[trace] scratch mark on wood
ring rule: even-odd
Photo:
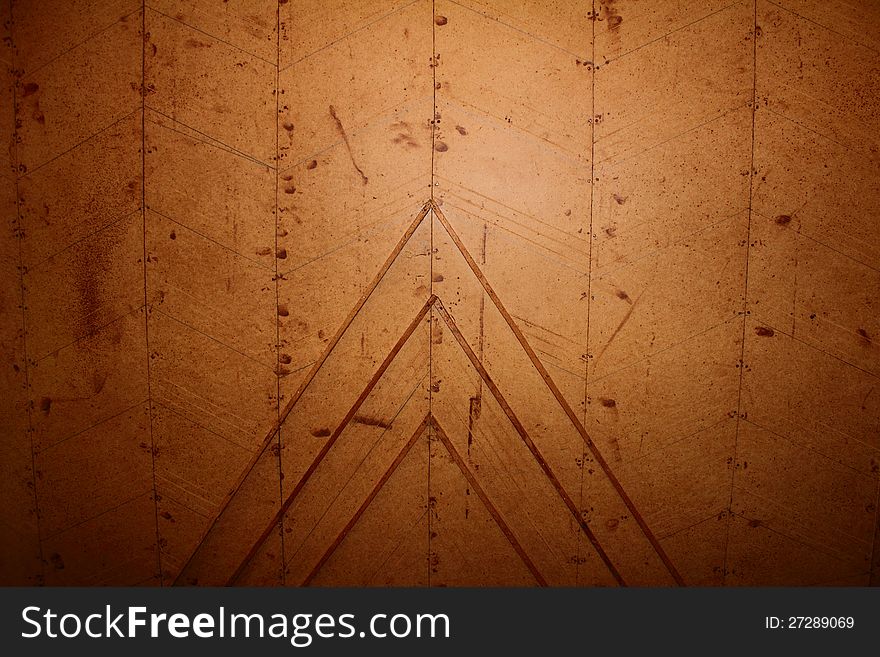
[[[376,427],[384,429],[388,429],[391,427],[392,423],[383,419],[360,415],[357,415],[352,418],[352,422],[359,424]]]
[[[343,139],[353,166],[359,174],[364,185],[368,185],[368,178],[356,162],[352,148],[347,134],[340,119],[338,117],[335,109],[333,105],[329,105],[329,112],[335,123],[337,130]]]
[[[639,301],[643,297],[644,291],[635,300],[630,302],[630,305],[626,313],[611,335],[609,339],[596,356],[595,363],[597,363],[620,332],[631,317],[634,310]]]

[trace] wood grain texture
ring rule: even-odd
[[[879,12],[870,0],[586,0],[371,0],[367,2],[300,0],[80,0],[60,4],[2,0],[0,55],[0,426],[3,491],[0,584],[344,586],[876,585],[880,576],[880,273]]]

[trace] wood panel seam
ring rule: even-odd
[[[157,490],[156,465],[156,448],[153,424],[151,355],[149,335],[149,321],[151,310],[149,302],[148,283],[148,254],[146,194],[146,46],[147,35],[146,24],[146,4],[144,0],[141,4],[141,32],[140,36],[141,54],[141,84],[140,88],[141,102],[141,211],[143,219],[143,266],[145,353],[147,377],[148,419],[150,442],[152,497],[154,509],[157,567],[160,587],[165,585],[162,565],[162,540],[159,525],[159,496]]]
[[[742,393],[745,365],[745,353],[746,327],[749,314],[748,307],[748,285],[751,239],[752,208],[753,204],[755,169],[755,139],[757,100],[757,0],[753,0],[753,18],[751,39],[753,48],[752,59],[753,66],[751,107],[752,111],[751,124],[751,144],[749,170],[749,197],[743,291],[741,346],[738,364],[739,378],[737,395],[736,424],[732,455],[726,529],[723,554],[722,573],[722,585],[726,585],[729,567],[729,548],[733,511],[733,501],[737,466],[738,447],[742,416]]]
[[[21,318],[20,328],[22,341],[23,369],[24,374],[27,421],[27,428],[31,457],[31,484],[35,518],[37,553],[40,568],[37,577],[39,584],[45,584],[46,561],[43,552],[43,541],[40,514],[39,498],[36,483],[37,479],[36,452],[34,441],[33,413],[30,384],[30,365],[27,347],[27,311],[26,290],[24,278],[25,269],[23,261],[23,235],[21,201],[19,182],[21,175],[19,167],[19,142],[17,121],[19,80],[14,80],[12,87],[12,96],[14,112],[13,123],[13,163],[15,170],[14,182],[16,202],[16,234],[18,249],[19,299]],[[12,69],[15,70],[16,59],[15,38],[15,24],[12,0],[9,0]]]
[[[273,254],[275,299],[276,311],[280,306],[279,248],[278,237],[281,229],[279,197],[280,173],[279,169],[280,153],[279,121],[280,115],[280,74],[281,44],[280,40],[281,28],[281,4],[280,0],[276,4],[276,59],[274,63],[275,73],[274,81],[275,111],[274,121],[275,131],[274,222],[274,250]],[[276,435],[278,475],[278,487],[279,505],[284,503],[283,481],[284,477],[282,455],[283,446],[282,430],[280,422],[281,412],[281,383],[282,379],[281,364],[281,340],[280,323],[276,312],[274,316],[275,328],[275,343],[276,421],[279,422]],[[286,547],[284,527],[284,517],[279,520],[278,526],[280,541],[281,563],[279,578],[282,585],[286,583]]]

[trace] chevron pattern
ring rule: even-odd
[[[379,274],[327,357],[312,372],[282,415],[280,426],[266,440],[263,451],[181,575],[182,583],[235,583],[254,567],[262,577],[277,571],[270,563],[278,557],[272,538],[278,526],[286,528],[285,550],[295,550],[283,569],[285,578],[301,576],[296,570],[310,566],[308,552],[327,548],[293,544],[303,531],[305,542],[336,534],[333,526],[353,516],[344,512],[384,467],[377,464],[394,457],[415,423],[422,422],[410,441],[418,440],[425,428],[436,431],[456,464],[482,500],[486,498],[479,480],[498,489],[492,498],[502,500],[521,525],[518,534],[529,536],[531,545],[523,547],[496,510],[491,513],[539,583],[548,584],[547,573],[555,571],[551,584],[575,584],[579,566],[589,562],[592,583],[625,583],[624,577],[602,543],[639,555],[637,568],[627,577],[631,582],[681,579],[517,325],[438,206],[425,206],[389,259],[390,267]],[[418,245],[420,233],[427,245],[448,274],[466,269],[491,301],[495,311],[491,316],[499,325],[493,333],[515,340],[524,360],[532,370],[532,381],[500,370],[496,384],[440,297],[426,288],[419,293],[424,300],[370,380],[334,428],[314,426],[314,419],[326,420],[327,399],[320,383],[325,375],[337,378],[331,358],[356,336],[355,319],[371,314],[381,289],[398,276],[396,270],[408,247]],[[285,498],[275,511],[273,483],[265,478],[278,454],[273,450],[275,434],[294,436],[281,450]],[[543,418],[521,420],[499,386],[507,387],[511,394],[542,398]],[[430,475],[435,456],[433,448],[428,462],[427,507],[430,546],[435,534],[431,520],[441,518],[434,508],[441,496],[433,494]],[[562,481],[582,463],[596,463],[588,481]],[[244,521],[259,538],[250,548],[240,538]],[[529,550],[547,553],[545,567],[539,570],[527,556]],[[596,502],[588,511],[579,499],[585,482]],[[573,558],[567,553],[581,549],[580,541],[588,541],[587,556]],[[432,549],[427,581],[441,559]],[[475,383],[477,392],[486,387],[486,398],[467,397]],[[261,520],[253,510],[265,509],[264,532],[257,534]],[[223,574],[237,559],[240,563],[226,581]],[[487,449],[485,464],[474,454],[474,449]],[[334,540],[336,547],[351,528],[350,523]],[[297,481],[286,485],[288,471],[296,474]],[[533,498],[534,506],[522,508],[523,498]],[[318,574],[317,565],[303,581],[310,581]],[[398,294],[402,286],[398,283],[387,293]],[[434,273],[431,280],[447,278],[444,274]],[[332,556],[332,551],[323,553],[322,562]],[[381,479],[371,496],[380,491]],[[442,234],[450,243],[444,249]],[[442,426],[454,427],[450,435]]]
[[[375,586],[860,585],[880,583],[880,313],[880,155],[880,12],[871,0],[559,1],[515,0],[151,0],[87,0],[57,3],[3,2],[2,168],[2,379],[3,547],[0,583],[30,584]]]

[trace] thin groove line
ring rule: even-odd
[[[522,28],[517,27],[507,22],[472,7],[462,4],[455,0],[448,0],[463,9],[482,16],[487,19],[504,26],[511,30],[527,36],[533,40],[576,58],[583,58],[584,55],[570,51],[563,47],[546,40]]]
[[[419,212],[396,245],[361,298],[354,306],[334,337],[328,344],[320,358],[315,362],[310,373],[296,391],[282,414],[282,421],[286,419],[295,404],[316,375],[318,371],[334,349],[380,283],[419,226],[429,211],[430,206],[427,202]]]
[[[586,275],[586,271],[578,267],[588,251],[582,251],[573,250],[573,256],[564,255],[560,252],[556,251],[547,244],[548,240],[564,247],[564,238],[556,239],[527,228],[525,223],[521,223],[501,218],[499,214],[484,207],[479,207],[472,201],[449,189],[443,201],[444,207],[455,209],[467,215],[466,219],[472,218],[496,229],[497,237],[508,243],[523,244],[533,252],[534,256],[565,269],[577,277],[582,277]],[[522,232],[518,232],[509,225],[504,224],[511,224],[515,227],[526,229]],[[528,236],[525,232],[532,232],[535,237]],[[544,242],[538,241],[537,237],[543,238]],[[469,205],[473,209],[468,209],[465,205]],[[442,175],[437,178],[443,180]]]
[[[858,41],[853,38],[842,33],[838,32],[833,29],[814,20],[800,14],[784,6],[773,0],[766,0],[771,4],[801,19],[811,23],[821,28],[839,36],[849,41],[854,44],[867,49],[877,54],[880,54],[880,50],[866,44]]]
[[[845,543],[856,544],[858,549],[864,550],[860,556],[865,557],[870,550],[872,537],[858,536],[848,531],[840,525],[833,526],[823,523],[817,528],[815,523],[810,524],[810,517],[786,503],[787,499],[780,500],[757,492],[757,489],[744,486],[737,486],[737,490],[743,493],[748,498],[760,501],[768,507],[771,514],[778,514],[773,522],[784,529],[776,530],[783,534],[783,530],[790,532],[791,538],[800,537],[804,545],[812,545],[819,549],[823,548],[836,555],[842,560],[853,560],[855,555],[846,549]],[[762,521],[762,526],[769,529],[773,526]],[[743,513],[736,513],[742,517],[754,518]]]
[[[250,451],[249,447],[233,440],[202,424],[196,420],[182,412],[174,408],[167,403],[161,400],[153,400],[152,404],[157,407],[161,407],[168,412],[177,416],[185,421],[194,425],[200,429],[224,441],[230,445],[238,448],[244,451]]]
[[[473,435],[484,441],[482,446],[484,459],[482,465],[474,464],[475,469],[485,466],[504,482],[508,483],[507,494],[515,500],[528,495],[529,483],[522,478],[523,471],[515,464],[511,464],[507,454],[502,447],[509,442],[509,428],[515,432],[515,427],[508,427],[509,420],[505,415],[501,420],[503,427],[498,427],[496,412],[491,406],[486,411],[486,417],[492,420]],[[541,526],[541,519],[530,514],[526,511],[523,518],[527,533],[531,529],[540,541],[559,563],[566,560],[561,551],[548,542],[547,528]],[[452,423],[453,429],[458,429],[462,434],[471,433],[470,417],[466,417],[462,410],[447,406],[445,411]],[[470,374],[469,369],[459,369],[458,373]],[[465,359],[465,368],[472,368],[471,364]],[[482,384],[483,380],[477,372],[477,380]]]
[[[264,441],[240,476],[195,546],[180,572],[186,569],[210,533],[220,516],[225,510],[248,476],[253,470],[262,455],[269,446],[275,434],[287,418],[300,398],[316,376],[334,349],[393,264],[423,220],[430,206],[426,203],[392,251],[368,288],[353,308],[318,360],[314,363],[305,378],[284,408],[278,421],[269,431]],[[180,582],[180,574],[176,581]]]
[[[605,59],[603,66],[607,65],[624,57],[633,53],[637,52],[646,47],[663,40],[676,33],[689,28],[718,14],[727,10],[734,6],[740,4],[740,0],[736,1],[721,8],[703,16],[691,22],[676,28],[639,46],[609,59]]]
[[[202,415],[207,415],[209,420],[214,420],[217,424],[222,425],[224,430],[236,435],[246,438],[250,437],[244,425],[248,425],[250,419],[239,414],[235,414],[236,409],[226,412],[230,419],[224,417],[224,409],[213,402],[207,397],[199,396],[192,402],[187,402],[185,396],[190,391],[186,388],[172,383],[168,383],[169,392],[164,404],[167,409],[176,403],[181,409],[177,414],[189,421],[196,424],[186,413],[193,409]],[[226,440],[241,447],[250,456],[253,452],[253,448],[244,447],[230,438]],[[178,398],[184,401],[177,402]],[[246,407],[243,412],[248,412]]]
[[[576,150],[571,150],[551,137],[543,137],[540,132],[535,132],[519,123],[508,123],[505,117],[493,113],[479,106],[470,104],[461,99],[448,99],[448,103],[456,105],[463,110],[463,113],[471,117],[479,116],[495,122],[497,126],[506,130],[513,130],[539,142],[542,148],[549,150],[575,167],[582,167],[585,163]],[[565,118],[549,115],[545,115],[548,121],[537,126],[545,129],[548,133],[552,131],[554,135],[566,137],[577,146],[586,145],[578,143],[578,137],[566,134],[565,126],[555,128],[552,124],[564,124]],[[523,108],[537,112],[541,111],[533,108]],[[507,97],[501,96],[506,101]]]
[[[704,335],[729,324],[739,318],[739,313],[735,312],[725,319],[718,323],[708,327],[680,341],[668,345],[656,351],[651,352],[634,360],[620,364],[614,369],[599,376],[594,376],[593,382],[602,380],[619,373],[626,369],[636,366],[650,359],[686,344]]]
[[[286,277],[335,254],[363,240],[376,239],[382,239],[380,234],[391,225],[400,221],[403,212],[411,209],[412,202],[403,202],[409,200],[407,191],[396,200],[402,201],[403,205],[390,210],[388,205],[377,208],[369,208],[365,214],[374,215],[384,211],[382,218],[364,226],[346,235],[327,249],[315,255],[310,255],[308,259],[300,262],[289,269],[282,272],[281,276]],[[401,187],[413,182],[423,175],[405,182]],[[359,210],[365,209],[363,205]]]
[[[141,208],[143,219],[143,259],[145,354],[147,369],[147,385],[149,424],[151,452],[152,497],[154,504],[157,566],[160,586],[165,586],[162,561],[162,540],[159,522],[159,499],[156,475],[156,450],[153,426],[151,357],[149,335],[149,323],[150,309],[148,297],[148,266],[147,215],[145,203],[146,195],[146,128],[145,113],[146,65],[146,4],[143,0],[140,11],[142,15],[140,40],[142,57],[141,95]]]
[[[436,72],[437,64],[436,35],[436,1],[432,0],[431,7],[431,29],[432,51],[431,71],[432,75],[432,112],[430,121],[431,131],[431,159],[430,200],[434,201],[435,173],[435,156],[437,104]],[[431,508],[432,474],[432,442],[434,428],[432,424],[428,430],[428,436],[426,441],[427,459],[426,469],[427,527],[426,545],[427,551],[425,562],[427,587],[431,587],[432,573],[431,561],[433,522],[433,509]],[[428,352],[428,412],[427,421],[433,410],[433,364],[434,312],[432,307],[430,314],[429,323]],[[434,242],[434,217],[431,213],[430,222],[430,254],[429,265],[430,295],[434,297],[434,261],[435,257]]]
[[[31,477],[36,533],[37,554],[39,561],[39,571],[36,575],[37,584],[45,585],[46,562],[44,557],[40,509],[37,488],[37,476],[36,455],[34,441],[33,412],[30,387],[30,370],[27,343],[27,317],[26,292],[24,278],[23,249],[22,245],[23,237],[21,203],[19,184],[20,178],[17,174],[14,183],[16,202],[16,234],[18,250],[19,294],[20,295],[22,353],[24,360],[22,369],[24,373],[27,421],[27,434],[29,441],[31,456]],[[18,83],[12,84],[13,118],[12,128],[14,137],[12,154],[14,167],[17,173],[19,165],[19,144],[17,123],[18,113]],[[9,0],[10,22],[9,33],[12,44],[11,54],[13,71],[15,67],[15,22],[13,14],[13,1]]]
[[[149,586],[149,583],[155,582],[153,577],[148,577],[133,584],[133,586],[137,588]],[[127,565],[126,563],[121,565]]]
[[[590,100],[591,106],[590,129],[590,206],[587,235],[589,240],[587,258],[587,298],[585,342],[587,346],[587,357],[584,363],[584,373],[582,422],[586,427],[587,419],[587,404],[589,385],[590,362],[589,349],[589,340],[591,324],[592,292],[592,249],[594,240],[593,229],[595,174],[595,124],[596,108],[595,79],[596,75],[595,56],[595,33],[596,15],[595,0],[591,0],[591,52],[590,56],[591,66]],[[581,454],[579,490],[579,503],[583,506],[584,497],[583,493],[584,473],[586,466],[586,446],[582,446]],[[577,542],[577,555],[575,573],[575,584],[580,585],[581,555],[582,540]]]
[[[770,106],[766,105],[762,108],[774,115],[791,123],[836,145],[845,149],[850,149],[852,146],[836,140],[831,136],[815,129],[797,120],[771,108]]]
[[[40,170],[59,159],[79,148],[88,142],[128,119],[133,118],[141,109],[140,105],[132,111],[113,121],[64,151],[41,163],[34,168],[27,171],[19,177],[31,177]]]
[[[757,314],[753,316],[757,322],[773,329],[783,335],[813,350],[837,361],[875,379],[880,378],[880,374],[867,370],[856,364],[846,360],[840,356],[836,355],[821,348],[819,344],[812,343],[794,335],[782,328],[778,328],[773,324],[764,320],[762,316]]]
[[[509,205],[466,185],[462,182],[437,174],[438,181],[446,181],[453,189],[447,190],[447,196],[453,196],[475,209],[469,210],[463,207],[458,208],[473,215],[478,215],[480,211],[487,212],[497,218],[493,223],[500,226],[505,222],[524,228],[544,239],[557,243],[562,247],[567,247],[579,255],[584,253],[580,248],[567,246],[567,241],[574,240],[585,243],[581,247],[585,245],[586,239],[525,210]],[[480,198],[480,203],[475,202],[471,197],[462,195],[465,192]],[[541,230],[533,229],[532,225],[541,225]],[[499,209],[485,206],[484,202]],[[516,216],[518,220],[511,219],[510,216]],[[556,256],[563,258],[560,254],[553,252]],[[557,236],[549,235],[550,231]],[[454,190],[459,190],[457,195]]]
[[[60,346],[53,349],[35,360],[34,363],[38,365],[48,357],[57,355],[60,352],[88,339],[95,337],[105,328],[123,320],[127,317],[135,315],[145,308],[144,306],[139,306],[124,312],[92,330]]]
[[[86,518],[52,533],[44,537],[42,541],[49,541],[63,534],[92,521],[115,511],[147,495],[153,495],[148,490],[136,494],[131,497],[100,512],[90,517]],[[150,578],[155,577],[155,575]]]
[[[378,566],[366,580],[367,583],[374,582],[377,576],[384,568],[389,561],[397,554],[399,549],[403,543],[411,535],[428,512],[428,508],[426,508],[409,528],[402,532],[402,539],[388,554],[379,564]]]
[[[485,302],[486,296],[484,291],[480,291],[479,318],[478,355],[481,362],[484,362],[485,356]],[[486,261],[488,234],[488,224],[483,221],[482,226],[481,259],[481,264],[485,267]],[[482,379],[478,378],[477,385],[477,408],[481,412],[481,408],[483,393],[483,386]],[[474,420],[472,410],[469,407],[468,418],[468,434],[470,439],[474,428],[473,423]],[[468,446],[468,460],[471,456],[471,444],[469,441]]]
[[[840,131],[841,139],[847,139],[849,143],[842,142],[829,135],[807,125],[787,115],[775,110],[770,105],[764,105],[763,110],[803,130],[813,134],[838,147],[838,151],[843,150],[848,161],[858,159],[858,165],[871,161],[870,146],[866,147],[864,133],[871,133],[867,125],[861,135]],[[802,209],[813,199],[809,198],[798,210]],[[851,119],[847,125],[851,125],[857,121]],[[831,106],[832,111],[837,109]]]
[[[581,378],[583,372],[571,369],[564,364],[565,357],[571,358],[573,355],[571,351],[567,353],[558,354],[538,348],[534,350],[541,355],[548,363],[561,372],[569,374]],[[552,347],[558,346],[553,343],[541,339],[541,337],[533,334],[532,337],[537,340],[544,342]],[[574,360],[583,360],[583,354],[574,356]]]
[[[651,449],[641,451],[635,456],[630,458],[627,462],[629,464],[634,464],[647,457],[667,450],[702,433],[712,430],[729,421],[732,417],[726,416],[718,420],[702,426],[698,423],[696,428],[684,435],[680,435],[668,442],[665,442]]]
[[[239,52],[247,55],[263,62],[277,68],[277,63],[268,60],[260,56],[233,43],[220,38],[215,35],[205,31],[180,19],[165,13],[152,6],[146,6],[150,11],[174,22],[184,26],[189,29],[198,33],[206,36],[220,43],[222,43]]]
[[[807,239],[859,265],[876,272],[880,273],[880,269],[858,259],[826,243],[815,237],[803,232],[800,229],[796,231],[796,235]],[[752,210],[753,214],[768,220],[774,219],[756,210]],[[784,226],[783,229],[788,230],[795,230],[789,226]],[[797,214],[797,212],[791,215],[793,219]]]
[[[172,472],[164,474],[157,472],[157,481],[162,482],[166,485],[162,495],[162,500],[167,499],[188,509],[204,518],[209,519],[207,514],[216,503],[216,498],[210,496],[212,491],[189,478]],[[175,563],[179,562],[179,558],[175,558]]]
[[[241,258],[253,264],[266,272],[275,272],[272,266],[267,265],[263,262],[245,255],[229,246],[206,235],[194,229],[188,225],[173,217],[162,212],[158,211],[151,207],[147,206],[147,211],[154,213],[181,227],[207,241],[208,241],[233,255]],[[277,260],[277,258],[272,259]]]
[[[94,588],[103,587],[120,586],[120,582],[119,578],[129,571],[130,567],[139,558],[136,556],[132,556],[116,564],[106,566],[100,565],[98,571],[91,574],[86,578],[77,584],[77,586]],[[126,586],[132,586],[131,580],[122,580]],[[155,577],[149,577],[145,580],[155,582]]]
[[[680,132],[654,143],[640,151],[632,153],[625,152],[617,158],[613,154],[599,160],[598,164],[607,164],[611,166],[616,166],[628,160],[638,158],[645,154],[679,139],[685,136],[700,130],[713,123],[724,119],[730,115],[749,106],[747,101],[714,110],[707,115],[711,117],[700,123],[686,128]],[[630,124],[598,138],[595,143],[598,144],[621,132],[637,126],[643,122],[656,116],[663,110],[658,110],[642,117]]]
[[[620,586],[627,586],[621,575],[576,506],[516,415],[467,342],[454,320],[438,299],[434,304],[445,323],[491,393],[532,455],[544,474],[592,544],[598,555],[605,564],[611,574]]]
[[[467,460],[471,462],[472,450],[472,445],[474,441],[475,420],[478,420],[482,411],[483,389],[484,385],[482,379],[477,377],[477,385],[476,398],[469,399],[467,426],[468,433],[467,438]],[[479,296],[479,327],[477,351],[480,362],[484,362],[485,356],[485,292],[481,290]],[[486,266],[486,261],[488,234],[488,226],[487,222],[482,222],[482,240],[480,246],[480,261],[482,265]],[[490,442],[489,447],[494,454],[498,452]],[[475,400],[477,413],[474,413],[474,402]]]
[[[588,252],[574,250],[574,256],[566,256],[534,238],[513,229],[504,223],[510,223],[517,227],[525,228],[527,224],[511,221],[507,222],[502,216],[486,207],[479,207],[472,201],[458,194],[455,190],[449,189],[443,201],[444,206],[463,212],[468,218],[473,218],[496,229],[497,235],[500,239],[508,243],[523,243],[532,250],[535,256],[566,269],[578,277],[584,277],[587,272],[577,266]],[[562,239],[551,238],[531,230],[534,235],[564,246],[564,235]],[[471,210],[464,206],[470,204]],[[457,205],[456,200],[462,202]],[[442,176],[437,177],[443,181]]]
[[[32,77],[38,72],[70,53],[115,27],[118,23],[126,21],[129,17],[141,11],[141,8],[136,8],[130,12],[119,17],[114,20],[106,26],[93,33],[61,53],[55,56],[31,70],[22,72],[28,77]]]
[[[548,257],[553,261],[558,262],[569,269],[573,269],[579,273],[586,273],[565,262],[577,262],[576,258],[567,257],[551,249],[535,239],[514,231],[504,224],[512,225],[530,232],[547,242],[551,242],[569,250],[580,256],[586,253],[578,248],[570,246],[569,241],[573,239],[585,242],[582,238],[578,237],[534,216],[500,202],[473,189],[466,186],[460,182],[437,175],[438,180],[444,180],[454,187],[486,200],[517,216],[517,219],[510,218],[510,213],[506,216],[489,208],[478,206],[475,202],[452,189],[447,191],[447,199],[443,200],[449,203],[448,196],[452,196],[475,208],[475,211],[450,203],[452,205],[471,215],[477,216],[482,220],[488,222],[530,244],[534,244],[537,249],[550,252],[556,258]],[[543,231],[553,231],[560,236],[556,237],[532,228],[533,225],[541,225]],[[483,218],[478,211],[488,212],[496,217],[496,220]]]
[[[148,404],[150,399],[146,398],[131,405],[80,430],[57,441],[43,447],[35,448],[35,453],[41,455],[54,449],[58,446],[82,435],[102,425],[128,413],[135,408]]]
[[[336,492],[331,499],[327,501],[327,506],[304,537],[299,542],[299,546],[293,554],[285,561],[285,565],[293,561],[330,511],[337,500],[354,479],[360,469],[392,428],[384,428],[379,436],[373,443],[357,464],[350,468],[350,473],[345,482],[336,486]],[[425,380],[425,375],[417,381],[404,400],[395,411],[393,416],[389,419],[388,424],[392,425],[397,421]]]
[[[518,103],[513,96],[508,95],[509,89],[501,89],[494,92],[498,99],[511,103],[518,104],[519,109],[524,110],[524,115],[531,115],[535,128],[540,128],[540,132],[536,133],[526,130],[526,134],[541,134],[555,132],[554,124],[563,124],[556,127],[579,146],[586,145],[586,141],[581,142],[582,136],[577,128],[581,127],[580,121],[576,121],[572,126],[569,121],[570,117],[566,115],[565,111],[561,111],[552,104],[547,104],[540,100],[534,98]],[[499,117],[487,109],[480,109],[464,100],[458,100],[466,106],[476,108],[478,112],[484,112],[496,118],[501,118],[508,127],[518,129],[512,117],[511,122],[507,123],[506,117]],[[543,139],[546,144],[556,147],[561,146],[548,137]],[[588,72],[590,62],[581,62],[588,67]],[[578,162],[584,162],[579,157]]]
[[[197,334],[201,335],[259,366],[274,372],[272,366],[240,350],[197,328],[192,326],[188,323],[158,308],[152,309],[148,312],[154,312],[175,322]]]
[[[437,107],[436,80],[437,56],[436,51],[436,29],[435,22],[436,18],[435,1],[432,0],[431,26],[432,36],[432,55],[431,62],[432,84],[432,112],[430,121],[431,133],[431,175],[430,200],[434,202],[435,170],[435,150],[437,126],[436,123]],[[433,220],[432,222],[432,237],[433,235]]]
[[[736,474],[736,464],[738,453],[738,445],[742,415],[742,393],[745,365],[745,349],[746,327],[749,314],[748,307],[748,287],[751,235],[752,211],[755,171],[755,133],[757,104],[756,100],[757,86],[757,0],[753,1],[753,20],[752,31],[753,53],[752,117],[751,128],[751,147],[749,171],[749,199],[745,265],[743,295],[741,346],[739,362],[739,379],[737,397],[737,418],[732,457],[726,533],[724,545],[722,569],[722,585],[726,585],[728,573],[730,536],[733,512],[733,502]]]
[[[803,535],[805,545],[808,539],[815,539],[815,545],[823,547],[840,555],[845,559],[853,557],[844,547],[840,547],[841,543],[850,543],[861,544],[862,550],[870,547],[872,537],[860,536],[850,532],[842,524],[833,525],[829,522],[823,524],[817,528],[815,523],[810,523],[810,517],[791,505],[788,498],[771,497],[772,493],[760,494],[757,487],[751,488],[746,485],[737,485],[736,489],[742,493],[745,497],[760,501],[768,507],[770,514],[777,513],[780,526],[786,526],[793,536]],[[746,517],[745,513],[737,513],[741,516]],[[766,524],[762,522],[762,526],[771,527]],[[802,501],[797,498],[794,502]]]
[[[719,513],[723,513],[727,510],[722,507],[706,517],[703,517],[698,520],[690,522],[690,524],[675,529],[663,535],[661,539],[665,540],[714,519],[718,519]]]
[[[643,124],[670,114],[667,108],[651,106],[646,112],[634,117],[624,124],[607,132],[604,136],[597,138],[596,143],[604,141],[625,133],[630,130],[636,128]],[[687,132],[692,131],[722,117],[736,109],[748,105],[747,99],[733,105],[710,108],[697,115],[698,119],[703,120],[703,123],[691,124],[686,123],[689,127],[685,128],[682,133],[675,134],[669,139],[673,139]],[[684,101],[680,100],[670,106],[673,108],[683,105]],[[657,146],[652,144],[639,153],[648,151]],[[745,89],[743,93],[749,91]],[[708,119],[704,117],[713,117]]]
[[[838,106],[796,88],[792,85],[779,81],[778,86],[780,90],[792,92],[799,100],[804,99],[808,100],[810,105],[820,105],[827,109],[829,113],[839,114],[841,111]],[[857,116],[852,115],[847,117],[847,122],[843,127],[839,129],[841,137],[852,136],[852,132],[847,130],[847,126],[854,125],[861,129],[861,134],[856,135],[857,139],[861,139],[861,142],[857,141],[858,146],[863,144],[865,133],[870,138],[874,137],[873,127]],[[764,98],[769,110],[770,97]],[[834,140],[826,135],[822,135],[833,142]],[[798,123],[794,119],[788,119],[794,123]],[[776,113],[780,116],[786,116],[781,114]]]
[[[596,277],[599,281],[617,274],[623,270],[637,264],[659,256],[666,250],[688,245],[695,238],[700,237],[704,234],[715,230],[723,224],[731,221],[748,211],[746,206],[730,214],[721,216],[718,220],[713,217],[709,222],[693,231],[683,235],[676,240],[654,249],[646,249],[623,255],[602,267],[598,269]],[[632,228],[638,228],[646,224],[651,225],[657,220],[650,220]],[[608,244],[609,240],[605,240],[604,244]]]
[[[221,146],[230,152],[261,166],[274,170],[276,167],[262,161],[254,156],[250,155],[203,132],[153,107],[145,106],[145,109],[169,120],[209,140],[205,142],[210,145]],[[187,136],[193,138],[192,134]],[[150,121],[154,123],[158,123],[154,121]]]
[[[395,358],[426,316],[437,298],[432,296],[425,303],[421,309],[401,335],[371,379],[317,455],[310,465],[300,478],[297,483],[267,527],[253,545],[234,573],[227,581],[226,586],[233,585],[240,576],[247,564],[256,554],[272,530],[280,521],[320,465],[335,443]]]
[[[99,227],[88,233],[82,237],[64,247],[52,253],[36,263],[27,266],[28,272],[35,270],[44,265],[49,261],[70,250],[74,247],[110,228],[122,222],[128,218],[138,213],[142,208],[140,207],[135,209],[126,211],[126,212],[111,219],[106,224]]]
[[[276,310],[280,303],[280,282],[278,260],[279,247],[278,240],[280,228],[279,197],[279,178],[280,144],[279,135],[280,97],[281,90],[280,71],[281,45],[280,41],[281,23],[280,13],[281,1],[276,2],[276,57],[274,65],[275,69],[275,115],[274,119],[275,129],[275,169],[274,208],[274,251],[273,255]],[[281,421],[281,339],[280,324],[277,313],[274,317],[276,332],[276,420]],[[281,424],[279,422],[276,440],[277,450],[279,506],[284,501],[283,482],[283,466],[282,453],[283,445]],[[286,585],[286,545],[284,527],[284,517],[279,522],[280,547],[281,557],[279,578],[282,586]]]
[[[429,423],[429,415],[426,415],[389,467],[382,475],[367,497],[324,553],[317,563],[301,583],[302,587],[309,586],[313,580],[353,528],[401,463],[409,453],[418,440],[423,434]]]
[[[631,513],[645,536],[677,584],[684,585],[683,579],[645,522],[641,514],[624,489],[597,447],[540,360],[488,281],[447,219],[435,204],[433,208],[435,214],[502,316],[541,377],[590,450],[597,463],[602,469],[619,496]]]
[[[306,60],[348,38],[384,20],[394,14],[401,12],[417,2],[419,0],[413,0],[385,14],[384,14],[348,33],[328,43],[314,51],[309,53],[285,66],[281,70],[282,72],[301,62]]]
[[[442,204],[458,210],[498,229],[501,237],[509,242],[521,242],[533,250],[536,256],[565,268],[579,276],[585,275],[586,271],[578,267],[588,252],[587,240],[572,234],[561,234],[555,237],[544,231],[553,230],[552,226],[544,225],[542,229],[535,229],[535,225],[545,223],[533,217],[519,212],[513,208],[506,208],[527,221],[506,217],[487,207],[478,205],[473,196],[481,197],[492,202],[492,199],[462,185],[438,175],[438,180],[450,182],[452,188],[448,189]],[[572,240],[582,241],[581,247],[587,247],[583,250],[569,244]],[[462,193],[469,193],[473,195],[470,199]],[[559,247],[558,251],[550,247]]]
[[[855,558],[823,543],[811,543],[797,536],[794,532],[790,533],[762,522],[760,527],[776,534],[792,542],[796,543],[813,551],[818,552],[832,559],[851,567]],[[748,516],[742,513],[735,513],[734,516],[745,520],[761,520],[761,519]]]
[[[167,123],[159,121],[155,118],[147,118],[148,122],[169,132],[173,132],[193,141],[225,152],[229,154],[240,158],[264,168],[272,169],[272,167],[265,163],[236,149],[185,124],[180,121],[148,107],[147,110],[160,116],[171,122],[184,127],[191,132],[187,132]]]
[[[430,421],[432,426],[437,433],[441,441],[457,466],[490,514],[497,525],[514,549],[524,564],[541,587],[546,587],[548,583],[521,545],[512,531],[506,523],[500,513],[486,494],[437,420],[431,414]]]
[[[778,430],[749,418],[743,418],[743,422],[770,434],[777,440],[787,442],[799,450],[808,452],[830,463],[851,471],[854,475],[873,479],[874,474],[849,464],[815,448],[808,442],[798,442],[794,436],[782,433]],[[845,442],[852,441],[869,451],[876,453],[880,450],[858,439],[844,434],[840,436]],[[798,429],[804,432],[809,431],[809,429],[793,425]]]
[[[189,511],[207,520],[208,516],[202,511],[204,507],[199,504],[199,508],[194,508],[194,505],[184,498],[195,498],[196,501],[207,503],[210,499],[202,497],[200,494],[187,487],[187,485],[193,486],[192,482],[182,478],[178,479],[174,479],[160,475],[159,474],[158,478],[165,481],[176,490],[171,493],[166,491],[163,495],[163,499],[167,499],[185,508]],[[171,557],[171,561],[177,563],[179,559]],[[178,496],[176,491],[179,491],[184,494]],[[171,555],[166,554],[166,557]]]

